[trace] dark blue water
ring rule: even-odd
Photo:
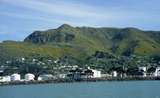
[[[1,86],[0,89],[0,98],[160,98],[160,81],[128,81],[123,82],[97,82],[91,83],[93,82],[84,83],[86,82],[80,83],[69,83],[51,84],[44,84],[32,85],[28,85],[8,86]]]

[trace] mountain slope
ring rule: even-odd
[[[122,55],[129,56],[133,54],[138,55],[147,55],[147,56],[160,53],[160,34],[159,32],[151,31],[144,31],[134,28],[107,28],[103,27],[103,28],[81,27],[73,27],[69,25],[65,24],[63,24],[63,25],[56,29],[52,29],[44,31],[36,31],[34,32],[24,39],[24,42],[6,42],[0,43],[0,52],[1,58],[24,57],[32,57],[36,55],[47,57],[57,58],[61,57],[68,56],[74,57],[80,59],[84,59],[91,55],[93,55],[96,51],[100,51],[107,52],[113,55]]]

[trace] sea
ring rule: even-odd
[[[103,82],[85,82],[65,83],[57,83],[43,84],[39,84],[21,85],[16,85],[0,86],[0,98],[160,98],[160,81],[107,81]]]

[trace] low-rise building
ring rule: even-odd
[[[91,69],[93,73],[93,78],[101,78],[101,71],[96,70],[92,69]]]
[[[0,78],[0,82],[10,82],[11,81],[11,77],[9,76],[3,76],[1,77]]]
[[[113,71],[112,73],[112,77],[117,77],[118,75],[117,71]]]
[[[102,76],[101,75],[101,71],[94,69],[90,69],[92,68],[88,67],[88,70],[91,70],[93,73],[92,78],[101,78]]]
[[[81,69],[75,68],[77,69],[70,70],[69,74],[67,76],[72,79],[77,80],[81,80],[82,77],[81,77],[83,70]]]
[[[93,76],[94,72],[90,69],[86,69],[88,70],[85,70],[83,75],[81,76],[84,78],[93,78]]]
[[[11,77],[11,81],[20,81],[21,79],[21,78],[20,74],[14,73],[16,74],[12,74]]]
[[[147,75],[147,67],[143,66],[144,67],[139,67],[139,71],[142,72],[143,77],[146,77]]]
[[[55,79],[55,77],[51,74],[45,74],[41,75],[38,77],[38,81],[42,81]]]
[[[4,82],[10,82],[11,81],[11,77],[9,76],[4,76],[3,79]]]
[[[25,81],[33,81],[35,77],[35,75],[30,73],[29,73],[25,75]]]
[[[68,75],[69,77],[75,80],[79,80],[89,78],[98,78],[103,77],[101,75],[101,71],[100,71],[93,69],[87,68],[89,69],[83,69],[77,68],[73,70],[70,70],[70,73]]]
[[[25,58],[21,58],[21,61],[25,61]]]
[[[141,70],[145,72],[147,71],[147,67],[143,66],[138,68],[140,69],[138,70]]]
[[[66,74],[59,74],[58,77],[59,78],[63,79],[66,78]]]
[[[160,67],[157,67],[154,73],[155,78],[156,77],[160,77]]]

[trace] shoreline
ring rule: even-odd
[[[57,84],[62,83],[72,83],[87,82],[96,82],[111,81],[140,81],[151,80],[155,81],[153,80],[160,80],[160,77],[122,77],[124,78],[118,77],[110,77],[108,78],[97,78],[83,79],[78,80],[68,79],[59,79],[49,80],[39,81],[33,80],[35,81],[20,81],[6,82],[0,82],[0,86],[4,86],[17,85],[30,85],[34,84],[32,85],[41,84],[46,84],[53,83]]]

